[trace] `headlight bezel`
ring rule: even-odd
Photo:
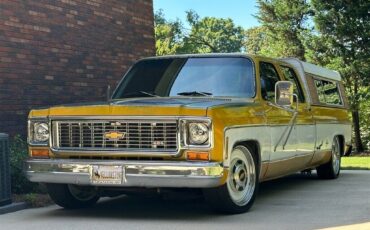
[[[31,146],[48,146],[50,141],[51,135],[51,126],[49,120],[46,118],[32,118],[28,120],[28,144]],[[36,125],[42,126],[43,125],[47,127],[47,132],[48,137],[44,140],[37,140],[36,137],[35,133]]]
[[[182,137],[182,141],[181,142],[184,148],[199,149],[210,149],[212,146],[213,139],[212,130],[212,123],[210,119],[208,118],[184,118],[180,120],[182,132],[181,131]],[[189,130],[190,132],[189,125],[191,124],[199,124],[204,125],[208,128],[207,135],[208,137],[206,141],[202,143],[195,143],[190,140],[190,135]]]

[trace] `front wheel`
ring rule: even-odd
[[[95,188],[93,187],[86,187],[73,185],[61,184],[47,184],[46,186],[49,195],[56,204],[67,209],[87,208],[95,204],[100,198]]]
[[[205,199],[215,210],[228,213],[234,214],[247,212],[252,206],[256,196],[259,184],[258,177],[258,168],[257,159],[250,149],[244,146],[238,146],[233,149],[231,154],[228,178],[225,184],[220,187],[207,189],[204,190]]]
[[[341,162],[341,158],[343,150],[340,143],[339,137],[336,136],[333,140],[332,148],[331,153],[331,160],[328,162],[324,164],[317,167],[317,174],[319,178],[324,179],[335,179],[339,176],[340,172]]]

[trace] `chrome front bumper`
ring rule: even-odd
[[[82,185],[105,186],[136,187],[173,187],[196,188],[207,188],[221,186],[224,182],[224,169],[219,163],[207,162],[185,162],[163,161],[133,161],[111,160],[81,160],[59,159],[31,159],[26,161],[25,166],[26,177],[33,182],[72,184]],[[91,166],[101,165],[106,166],[112,165],[124,167],[125,175],[122,176],[126,179],[123,183],[118,185],[99,185],[91,183]]]

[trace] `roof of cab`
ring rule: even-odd
[[[204,53],[202,54],[176,54],[172,55],[156,56],[144,58],[141,60],[154,59],[158,59],[175,58],[183,58],[202,57],[252,57],[256,55],[252,55],[241,53]]]
[[[319,66],[309,63],[298,60],[300,59],[292,58],[282,58],[284,59],[279,59],[281,60],[288,63],[292,65],[297,69],[299,70],[303,70],[302,76],[306,76],[303,74],[305,73],[309,73],[329,80],[340,81],[342,80],[340,75],[339,72],[335,71]]]

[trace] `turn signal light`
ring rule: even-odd
[[[200,152],[188,151],[187,154],[187,159],[190,160],[197,160],[208,161],[209,159],[209,153],[207,152]]]
[[[32,149],[31,152],[31,157],[40,158],[49,158],[49,150],[47,149]]]

